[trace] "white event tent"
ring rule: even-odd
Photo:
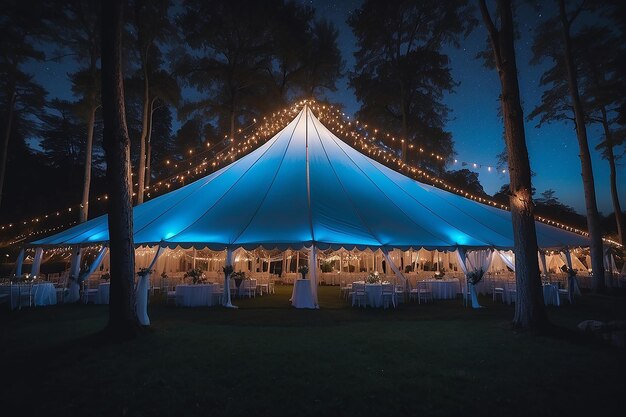
[[[411,179],[373,160],[339,139],[317,119],[308,107],[304,106],[291,123],[260,147],[216,172],[176,190],[148,201],[134,208],[134,242],[136,246],[179,247],[227,251],[227,258],[236,248],[294,249],[311,248],[310,262],[315,262],[316,249],[379,249],[385,254],[394,249],[421,248],[465,252],[488,249],[509,250],[513,248],[513,234],[510,212],[479,203]],[[28,245],[37,248],[36,254],[48,247],[68,246],[81,247],[99,244],[107,245],[109,240],[107,219],[104,215]],[[545,249],[560,249],[590,245],[587,237],[541,223],[536,223],[539,248]],[[315,286],[315,268],[310,268],[312,281]],[[391,263],[394,272],[401,274]]]

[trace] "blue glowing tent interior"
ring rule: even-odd
[[[176,190],[150,200],[134,208],[134,245],[151,245],[191,247],[219,250],[230,248],[300,249],[314,244],[321,249],[405,249],[417,248],[453,250],[457,247],[513,249],[513,233],[510,213],[413,180],[373,160],[339,139],[316,118],[306,105],[290,124],[257,149],[216,172]],[[109,240],[107,219],[105,215],[27,245],[33,247],[106,244]],[[537,222],[538,246],[543,249],[589,246],[589,238],[578,234]]]

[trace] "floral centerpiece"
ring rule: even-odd
[[[577,271],[564,265],[561,268],[562,272],[568,274],[568,277],[576,277],[577,273]]]
[[[443,268],[442,267],[439,271],[435,272],[435,276],[434,274],[435,279],[439,279],[437,280],[443,279],[443,278],[445,275],[445,269]]]
[[[110,280],[110,276],[111,277],[109,272],[107,272],[103,274],[102,275],[100,279],[104,281],[108,281],[107,282]]]
[[[306,275],[309,271],[308,265],[303,265],[298,268],[298,272],[301,273],[302,277],[302,279],[305,279],[306,277]]]
[[[381,280],[379,273],[376,271],[369,273],[365,280],[367,284],[368,283],[372,284],[376,283],[379,283]]]
[[[235,283],[237,288],[239,288],[242,282],[242,281],[246,279],[246,275],[245,272],[241,271],[239,272],[234,272],[231,274],[231,278],[234,279]]]
[[[484,275],[484,271],[480,267],[479,269],[470,271],[466,275],[468,283],[472,284],[473,285],[477,285],[482,279]]]
[[[168,279],[168,276],[166,272],[164,271],[163,271],[160,276],[161,276],[161,277],[163,280]]]
[[[140,268],[137,273],[138,276],[140,277],[144,277],[153,272],[154,271],[147,268]]]
[[[192,282],[192,284],[200,284],[206,281],[206,279],[203,273],[200,269],[196,268],[193,268],[186,272],[184,275],[185,278],[191,278]]]

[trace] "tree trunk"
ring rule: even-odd
[[[605,286],[604,278],[603,247],[599,215],[597,207],[594,180],[585,122],[585,117],[579,93],[577,75],[573,60],[571,46],[570,23],[566,13],[564,0],[559,0],[559,7],[564,47],[564,59],[568,81],[568,85],[575,117],[576,131],[579,147],[582,170],[582,177],[584,189],[588,229],[590,241],[590,250],[593,274],[592,286],[593,290],[603,290]]]
[[[230,114],[230,133],[231,145],[234,144],[235,136],[235,110],[233,109],[231,109]]]
[[[406,162],[407,158],[408,140],[408,120],[407,110],[405,104],[404,89],[405,88],[401,87],[401,106],[402,128],[401,147],[401,158],[402,162]]]
[[[531,187],[531,172],[525,138],[524,122],[519,89],[514,43],[514,24],[510,0],[498,0],[497,12],[501,26],[499,31],[495,29],[484,0],[480,0],[480,7],[484,22],[488,29],[491,46],[493,50],[497,69],[501,84],[501,101],[503,112],[510,181],[510,204],[514,239],[515,267],[517,290],[517,296],[513,323],[515,327],[541,330],[549,325],[543,298],[538,261],[538,252]]]
[[[6,167],[8,158],[8,149],[10,140],[12,125],[14,109],[16,99],[17,95],[14,88],[10,95],[10,99],[8,103],[8,109],[5,134],[2,148],[3,150],[1,159],[0,164],[0,208],[1,206],[6,171]]]
[[[88,219],[90,186],[91,179],[92,163],[93,133],[94,135],[95,117],[97,108],[95,105],[95,91],[93,91],[91,95],[93,106],[90,110],[87,126],[87,139],[85,153],[85,159],[84,176],[82,200],[79,217],[79,223],[85,222]]]
[[[608,123],[606,111],[603,106],[601,110],[602,116],[602,125],[605,133],[607,153],[606,154],[610,169],[610,187],[613,206],[616,222],[619,242],[623,245],[626,243],[624,240],[624,218],[621,209],[616,182],[616,173],[615,158],[613,150],[612,132],[611,131]]]
[[[150,101],[150,115],[146,143],[146,151],[145,188],[148,189],[151,184],[151,134],[153,122],[154,106],[154,99]]]
[[[142,204],[143,202],[146,168],[146,145],[149,127],[150,109],[149,84],[148,73],[144,63],[144,69],[143,73],[144,77],[144,89],[143,106],[142,129],[140,141],[140,150],[138,172],[137,204]]]
[[[138,332],[139,324],[135,308],[134,276],[135,272],[131,192],[129,188],[130,142],[126,126],[121,51],[122,53],[123,0],[102,1],[102,102],[104,129],[104,146],[107,164],[107,179],[109,208],[108,219],[110,247],[110,262],[111,280],[108,331],[115,337],[132,337]]]

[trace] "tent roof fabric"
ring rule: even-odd
[[[481,204],[411,179],[371,159],[340,140],[315,117],[306,105],[290,124],[259,148],[216,172],[176,190],[148,201],[134,208],[134,245],[181,246],[222,250],[228,247],[279,249],[308,247],[313,243],[321,249],[338,249],[419,248],[452,250],[457,247],[509,249],[513,247],[513,229],[509,212]],[[104,215],[49,237],[33,242],[28,246],[86,245],[109,242],[107,216]],[[545,248],[590,245],[587,237],[543,224],[537,223],[538,246]]]

